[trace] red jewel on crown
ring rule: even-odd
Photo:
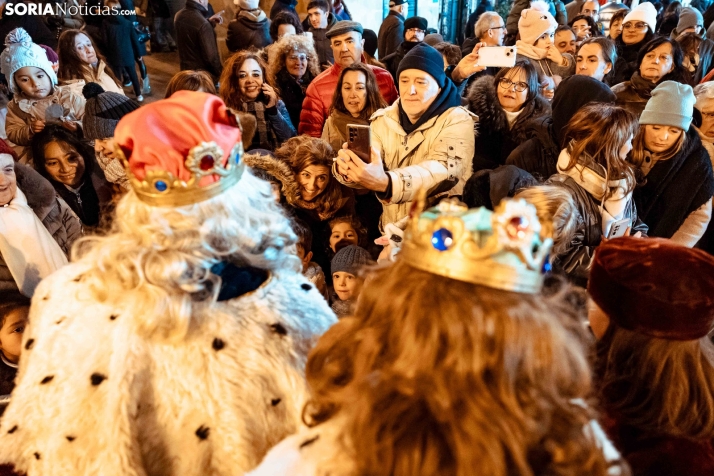
[[[525,236],[529,226],[529,222],[527,218],[522,216],[514,216],[506,223],[506,231],[509,237],[516,239],[523,239]]]
[[[204,155],[200,160],[199,164],[199,168],[203,171],[208,171],[214,168],[215,162],[215,158],[211,155]]]

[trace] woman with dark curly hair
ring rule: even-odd
[[[266,64],[257,52],[245,50],[232,55],[225,64],[219,81],[220,85],[219,94],[227,106],[235,111],[245,112],[254,116],[256,120],[256,131],[249,149],[260,149],[273,150],[286,140],[296,135],[296,132],[284,103],[279,97],[275,89],[266,82]]]
[[[297,129],[300,118],[300,113],[307,88],[312,81],[320,72],[317,54],[310,38],[299,35],[287,35],[269,47],[269,56],[267,70],[267,82],[274,87],[285,104],[293,127]]]
[[[322,336],[309,356],[306,371],[312,397],[303,410],[303,418],[310,429],[288,438],[272,449],[251,476],[314,475],[354,476],[359,475],[424,476],[595,475],[619,474],[618,455],[595,422],[586,401],[591,390],[591,376],[584,344],[590,340],[587,332],[565,300],[566,287],[549,296],[541,290],[538,266],[542,265],[549,248],[532,206],[523,201],[511,201],[493,214],[482,208],[467,210],[452,202],[416,215],[408,226],[400,257],[393,265],[368,271],[353,317],[343,317]],[[514,251],[505,224],[513,220],[528,220],[523,232],[525,255]]]

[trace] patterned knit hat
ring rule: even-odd
[[[105,139],[114,136],[114,132],[119,120],[127,114],[139,108],[139,104],[133,100],[123,95],[112,92],[105,92],[103,88],[97,83],[90,82],[84,86],[82,93],[87,100],[85,107],[85,114],[83,120],[83,127],[84,135],[87,140]]]
[[[351,274],[356,275],[359,269],[371,262],[371,258],[369,254],[365,249],[355,245],[351,245],[345,247],[338,251],[332,260],[331,265],[331,273],[344,272]]]
[[[0,55],[0,70],[7,80],[10,90],[14,93],[18,93],[18,89],[14,77],[15,72],[24,67],[36,67],[44,70],[50,79],[53,86],[57,84],[57,76],[53,69],[52,64],[48,59],[45,51],[41,46],[34,43],[28,33],[22,28],[16,28],[9,33],[5,39],[5,45],[6,47]]]

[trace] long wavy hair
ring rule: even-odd
[[[640,168],[645,161],[648,154],[650,154],[655,161],[661,161],[670,159],[676,155],[684,146],[687,140],[687,131],[682,131],[678,140],[668,149],[662,152],[649,152],[647,148],[645,139],[646,129],[649,125],[642,125],[639,129],[638,133],[633,141],[633,148],[629,156],[629,160],[635,167]]]
[[[35,135],[31,143],[31,147],[35,169],[44,177],[54,184],[58,183],[48,172],[46,166],[45,149],[50,143],[55,142],[59,144],[65,151],[75,151],[82,157],[85,167],[85,177],[89,176],[99,166],[96,162],[95,152],[91,145],[63,127],[55,124],[51,124]]]
[[[301,270],[301,264],[298,258],[287,251],[297,239],[281,209],[273,200],[269,184],[245,172],[239,183],[214,198],[184,207],[156,207],[144,204],[132,189],[119,201],[111,228],[107,236],[91,236],[80,239],[72,248],[73,261],[88,268],[81,278],[96,299],[128,310],[127,314],[136,316],[136,327],[142,334],[176,342],[183,339],[191,326],[195,308],[214,303],[220,287],[219,278],[210,272],[211,267],[222,260],[273,271],[283,269]]]
[[[97,82],[96,71],[89,65],[83,62],[76,53],[75,46],[75,39],[80,34],[85,35],[90,41],[97,57],[99,63],[103,62],[105,66],[105,71],[118,86],[122,86],[107,63],[105,58],[97,47],[91,35],[87,32],[74,29],[70,29],[62,32],[58,40],[58,44],[57,51],[59,59],[59,65],[57,75],[59,81],[65,81],[81,79],[87,82]]]
[[[244,100],[243,94],[240,90],[238,75],[240,68],[246,60],[251,59],[255,60],[258,64],[262,72],[263,82],[267,82],[266,69],[266,64],[258,52],[253,50],[242,50],[232,55],[225,63],[219,81],[220,85],[219,90],[219,96],[225,101],[226,106],[235,110],[242,111],[242,107]]]
[[[293,173],[295,182],[297,183],[300,172],[311,165],[324,166],[331,171],[335,154],[330,144],[325,141],[305,135],[301,135],[290,139],[281,146],[275,150],[275,156],[289,165]],[[329,172],[327,186],[323,192],[310,202],[305,201],[302,197],[299,190],[295,193],[286,193],[286,200],[292,205],[304,209],[315,210],[322,220],[331,218],[344,205],[349,194],[344,190],[339,182]]]
[[[366,85],[365,83],[367,94],[364,108],[360,113],[359,119],[367,120],[378,110],[387,107],[388,105],[381,93],[377,84],[376,76],[370,67],[361,63],[355,63],[342,69],[334,92],[330,109],[330,113],[336,110],[348,115],[352,114],[345,107],[341,88],[346,73],[350,71],[360,72],[365,75]]]
[[[643,430],[645,434],[669,436],[700,440],[714,440],[714,346],[709,336],[689,341],[675,341],[651,337],[622,328],[611,322],[606,333],[597,345],[596,377],[602,406],[610,416],[622,423]]]
[[[627,188],[624,192],[628,193],[635,189],[636,182],[635,170],[632,164],[620,158],[620,150],[631,137],[635,137],[638,132],[638,125],[637,118],[630,112],[621,107],[600,103],[583,106],[571,119],[564,132],[564,142],[568,148],[571,159],[565,170],[570,170],[578,164],[604,173],[606,180],[615,180],[626,179]],[[617,191],[610,188],[605,195],[605,200]]]
[[[313,395],[303,410],[303,421],[312,426],[338,417],[344,441],[360,475],[389,474],[395,476],[446,475],[606,475],[607,464],[595,441],[583,430],[593,416],[586,405],[574,404],[573,399],[585,399],[590,392],[591,378],[584,345],[588,338],[572,307],[565,304],[562,292],[549,296],[511,293],[437,276],[398,261],[392,266],[375,270],[367,278],[353,317],[343,318],[323,335],[307,359],[307,379]]]
[[[308,62],[303,83],[308,85],[320,72],[320,68],[317,54],[314,48],[314,43],[312,38],[300,35],[286,35],[271,46],[268,53],[267,77],[268,83],[280,93],[279,84],[277,80],[277,75],[282,69],[286,69],[286,61],[289,54],[296,53],[304,53],[307,57]]]

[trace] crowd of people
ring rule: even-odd
[[[512,1],[508,15],[499,16],[490,0],[479,1],[460,44],[447,41],[424,17],[408,16],[408,0],[389,0],[389,11],[377,32],[363,28],[342,0],[308,0],[298,15],[297,0],[276,0],[266,12],[257,0],[235,0],[236,17],[228,22],[205,0],[98,0],[96,4],[141,12],[151,36],[131,14],[92,17],[1,16],[0,90],[6,95],[0,146],[0,474],[205,475],[566,475],[701,476],[714,474],[714,171],[714,5],[705,0],[685,2]],[[142,105],[152,90],[143,58],[150,51],[177,51],[180,71],[170,80],[163,99]],[[487,62],[494,47],[515,53],[505,68]],[[225,22],[228,56],[220,55],[214,27]]]

